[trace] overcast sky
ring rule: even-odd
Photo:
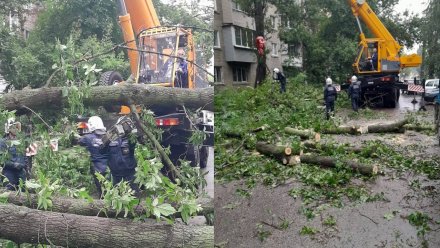
[[[411,12],[422,14],[423,10],[426,8],[428,0],[400,0],[395,9],[397,12],[402,13],[406,10],[408,9]]]

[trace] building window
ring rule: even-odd
[[[289,45],[288,48],[288,55],[292,57],[295,57],[300,56],[300,44],[296,44],[292,45]]]
[[[278,56],[278,44],[276,43],[272,43],[272,56]]]
[[[215,47],[219,48],[220,46],[220,41],[219,32],[216,30],[214,30],[214,47]]]
[[[275,16],[270,16],[271,25],[274,30],[277,30],[277,17]]]
[[[238,2],[233,0],[232,3],[232,9],[238,11],[242,11],[242,9],[239,3]]]
[[[242,67],[233,67],[233,81],[236,82],[247,82],[247,72],[246,68]]]
[[[287,15],[282,15],[282,18],[280,15],[280,23],[282,23],[284,29],[285,28],[290,29],[292,28],[290,19],[289,18]]]
[[[234,28],[235,32],[235,45],[249,48],[253,47],[254,36],[254,32],[252,30],[239,27],[235,26]]]
[[[222,67],[216,66],[214,68],[214,82],[222,82],[222,75],[221,68]]]

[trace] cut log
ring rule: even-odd
[[[332,127],[321,130],[321,133],[326,134],[352,134],[354,135],[363,133],[361,127],[357,126],[341,126],[339,127]]]
[[[301,163],[304,163],[318,165],[322,167],[328,168],[332,168],[336,167],[336,159],[327,156],[309,155],[301,155],[299,159]],[[345,160],[347,161],[343,161],[343,163],[354,171],[364,175],[370,176],[378,173],[378,167],[375,165],[372,166],[368,165],[361,164],[355,161]]]
[[[269,128],[269,125],[265,124],[263,126],[253,129],[252,132],[254,133],[258,132],[263,131]]]
[[[174,109],[178,106],[183,105],[187,108],[196,109],[202,107],[207,110],[213,110],[213,97],[214,93],[213,88],[193,89],[170,88],[166,87],[149,86],[140,84],[124,84],[126,85],[104,86],[91,87],[89,96],[84,99],[84,105],[89,106],[108,106],[119,105],[140,104],[145,105],[154,111],[157,110],[163,111],[167,109]],[[49,107],[61,107],[67,105],[67,97],[63,97],[63,87],[54,87],[52,88],[45,88],[26,90],[19,90],[4,94],[0,100],[0,104],[7,110],[18,110],[18,112],[24,113],[29,111],[22,106],[28,106],[35,110],[39,110]]]
[[[113,218],[117,216],[115,210],[109,209],[104,212],[105,204],[103,200],[94,199],[92,203],[85,200],[62,197],[54,197],[52,200],[52,206],[51,211],[63,213],[68,213],[86,216],[97,216]],[[2,198],[5,198],[7,202],[19,206],[25,206],[31,208],[36,209],[38,205],[38,197],[34,194],[29,194],[29,197],[22,193],[17,195],[17,192],[7,191],[0,191],[2,194]],[[198,213],[198,215],[205,215],[214,212],[212,199],[206,199],[204,198],[197,201],[202,205],[203,210]],[[135,213],[139,215],[145,213],[145,209],[141,204],[135,208]],[[127,217],[131,218],[133,217],[130,213]],[[180,217],[180,215],[175,215],[176,219]],[[124,213],[120,213],[119,217],[123,216]]]
[[[273,157],[280,161],[284,164],[287,164],[289,160],[288,159],[289,155],[298,153],[298,155],[300,151],[292,151],[292,148],[284,146],[281,146],[259,141],[259,142],[256,143],[256,150],[262,154]]]
[[[383,123],[371,125],[368,125],[368,133],[392,133],[396,132],[399,133],[403,133],[405,130],[404,125],[407,124],[408,120],[407,119],[403,119],[396,122],[383,124]]]
[[[172,225],[165,223],[158,223],[153,220],[148,220],[144,222],[128,220],[119,220],[106,218],[85,216],[63,213],[52,212],[36,210],[9,204],[0,205],[0,237],[6,239],[11,240],[19,244],[25,243],[38,244],[48,244],[56,246],[75,247],[213,247],[214,243],[214,227],[201,225],[185,225],[177,222]]]
[[[307,139],[313,139],[317,142],[321,141],[320,140],[320,134],[315,132],[312,130],[302,130],[289,127],[286,127],[284,130],[286,133],[297,136],[304,140]]]

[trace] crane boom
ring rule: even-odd
[[[161,25],[152,1],[153,0],[125,0],[125,4],[128,12],[131,16],[133,29],[136,35],[142,30],[154,27],[157,27]]]
[[[375,38],[382,39],[386,41],[385,45],[387,49],[387,57],[393,57],[397,56],[399,51],[400,51],[401,47],[388,30],[383,24],[365,0],[347,0],[352,10],[353,14],[356,18],[360,17],[365,24],[372,33]],[[364,35],[361,29],[361,36]]]

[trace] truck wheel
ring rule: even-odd
[[[116,83],[124,81],[120,73],[115,71],[108,71],[103,73],[102,72],[100,79],[98,83],[98,85],[103,86],[110,86],[115,84]],[[122,106],[112,105],[103,106],[105,107],[103,108],[108,112],[119,112],[121,107]]]
[[[116,83],[122,82],[123,80],[123,79],[120,73],[115,71],[108,71],[103,73],[102,72],[98,85],[104,86],[113,85]]]

